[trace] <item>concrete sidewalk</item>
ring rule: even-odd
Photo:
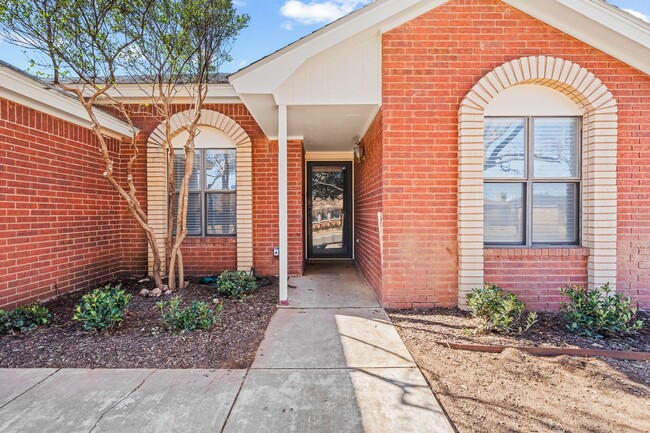
[[[273,318],[226,426],[226,432],[454,432],[450,424],[387,315],[353,264],[339,262],[310,266],[304,277],[294,278],[290,281],[289,307],[280,309]]]
[[[0,369],[0,432],[205,432],[377,432],[454,432],[452,428],[385,312],[352,264],[312,266],[305,276],[291,280],[290,307],[277,310],[250,370],[57,370],[53,369],[21,370]]]
[[[220,432],[223,426],[247,371],[203,370],[91,370],[69,369],[56,370],[45,369],[0,369],[0,432],[31,433],[122,432]]]

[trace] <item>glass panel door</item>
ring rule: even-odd
[[[351,237],[351,162],[309,162],[308,169],[307,224],[308,228],[308,258],[352,258]]]

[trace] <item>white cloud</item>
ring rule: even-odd
[[[281,28],[285,29],[283,30],[291,31],[293,28],[293,23],[290,21],[286,21],[281,24]]]
[[[370,3],[371,0],[338,0],[316,1],[287,0],[281,9],[281,14],[285,17],[302,24],[308,25],[322,23],[329,23],[353,11],[360,6]]]
[[[622,9],[626,12],[640,19],[645,21],[650,22],[650,17],[641,12],[638,11],[633,9]]]

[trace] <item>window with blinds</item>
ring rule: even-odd
[[[236,149],[197,149],[194,158],[194,169],[189,183],[187,225],[189,236],[236,236],[236,205],[237,201],[236,154]],[[174,155],[174,175],[177,198],[175,212],[177,216],[179,192],[182,180],[185,174],[185,155],[183,150],[177,150]]]
[[[484,176],[484,241],[486,245],[516,245],[525,246],[548,245],[579,245],[581,169],[580,164],[581,120],[575,117],[535,117],[507,118],[495,117],[485,119],[484,142],[485,155]]]

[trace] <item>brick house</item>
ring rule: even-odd
[[[488,280],[517,293],[532,309],[553,310],[559,306],[558,287],[570,283],[593,286],[609,283],[646,309],[650,304],[650,25],[599,0],[378,0],[213,85],[197,140],[197,167],[190,196],[189,227],[191,234],[183,249],[187,271],[194,275],[254,267],[260,274],[281,276],[280,299],[287,301],[287,276],[301,274],[311,259],[353,260],[386,307],[464,306],[467,292]],[[87,119],[73,99],[4,64],[0,66],[0,306],[8,307],[94,284],[123,273],[145,273],[150,264],[145,238],[101,175],[102,166]],[[155,117],[143,110],[136,120],[140,133],[139,192],[162,239],[164,223],[166,186]],[[101,114],[120,171],[129,155],[119,142],[130,131],[118,118]],[[122,88],[136,106],[142,99],[137,86]],[[182,124],[185,107],[179,98],[174,125]]]

